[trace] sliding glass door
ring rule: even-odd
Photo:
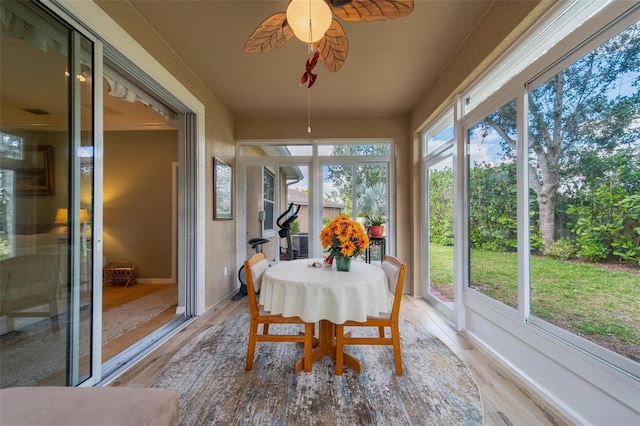
[[[348,141],[337,142],[301,141],[291,141],[290,144],[272,144],[268,142],[244,142],[238,149],[238,192],[240,225],[238,229],[238,238],[247,241],[257,238],[267,239],[261,247],[271,261],[283,261],[300,258],[323,258],[323,251],[318,236],[323,226],[340,214],[350,216],[367,227],[374,218],[385,223],[381,235],[372,238],[375,242],[361,260],[380,265],[383,254],[393,252],[392,195],[390,191],[392,174],[390,156],[392,151],[390,142],[373,141],[368,143]],[[250,242],[238,251],[238,259],[244,260],[256,252]]]
[[[423,209],[424,213],[422,245],[424,249],[422,279],[422,295],[446,315],[453,318],[456,289],[454,283],[454,192],[455,172],[453,111],[449,110],[422,134],[423,170]]]
[[[0,164],[0,375],[2,387],[45,385],[77,385],[93,376],[92,336],[94,305],[92,232],[94,205],[94,148],[93,43],[31,3],[4,1],[0,4],[2,21],[0,60],[1,71]]]
[[[426,261],[427,267],[426,278],[423,282],[428,299],[438,306],[444,306],[449,311],[453,310],[453,303],[455,299],[453,272],[453,242],[453,155],[450,151],[432,160],[426,168],[426,201],[425,205],[426,219],[428,226],[424,229],[428,232],[425,240],[427,251]]]

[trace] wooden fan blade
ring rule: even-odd
[[[377,21],[402,17],[412,13],[414,6],[414,0],[354,0],[341,6],[337,5],[345,3],[336,1],[332,10],[337,17],[345,21],[355,22],[366,21]]]
[[[286,21],[286,12],[280,12],[269,17],[262,22],[254,31],[246,42],[243,49],[245,53],[259,53],[271,50],[281,46],[288,40],[294,36],[293,31]]]
[[[328,70],[332,72],[338,71],[342,66],[346,60],[348,52],[348,40],[341,24],[336,20],[332,18],[332,23],[322,39],[313,45],[320,51],[320,59]]]

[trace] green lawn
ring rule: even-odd
[[[601,265],[557,260],[541,256],[531,258],[531,313],[536,316],[633,359],[640,360],[640,271],[618,271],[609,269]],[[471,257],[471,286],[484,294],[515,308],[517,307],[517,256],[512,253],[502,253],[472,250]],[[451,285],[452,279],[453,248],[431,244],[431,267],[432,283],[434,287]]]

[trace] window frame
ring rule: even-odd
[[[518,115],[518,153],[528,152],[528,144],[525,137],[528,133],[527,113],[528,103],[528,87],[538,84],[600,45],[638,20],[640,5],[636,4],[630,6],[611,2],[604,6],[600,5],[592,13],[599,12],[595,20],[591,15],[576,29],[568,32],[561,28],[567,35],[531,62],[528,66],[505,81],[501,88],[487,89],[492,85],[491,76],[509,57],[509,53],[458,98],[456,106],[462,115],[455,125],[461,129],[455,141],[463,146],[457,151],[463,153],[464,171],[468,174],[468,147],[467,132],[470,127],[510,99],[516,98]],[[529,191],[527,155],[518,155],[517,163],[518,217],[518,309],[516,310],[490,298],[469,287],[469,247],[464,247],[464,281],[460,284],[467,296],[465,306],[485,306],[480,311],[490,310],[514,321],[514,327],[524,327],[534,332],[548,337],[550,341],[557,342],[576,351],[590,356],[636,377],[637,364],[620,354],[614,352],[530,314],[530,284],[529,245],[530,241],[528,197]],[[458,213],[464,215],[467,226],[463,238],[468,239],[469,197],[467,176],[465,180],[464,207],[459,207]],[[485,98],[471,108],[466,108],[466,99],[476,93],[488,93]],[[567,11],[561,7],[550,14],[556,18]],[[542,30],[550,28],[548,24],[541,26]],[[458,240],[455,244],[463,248],[462,242]],[[585,19],[584,14],[579,14],[579,19]],[[521,46],[524,41],[514,47]]]
[[[262,169],[263,180],[262,201],[264,216],[264,220],[261,221],[261,226],[262,238],[269,239],[275,237],[276,233],[275,228],[275,220],[276,218],[275,213],[276,209],[275,208],[276,202],[275,198],[276,190],[276,174],[270,170],[268,166],[263,166]],[[264,190],[264,183],[266,178],[270,178],[273,184],[273,199],[268,199]],[[267,227],[267,205],[271,205],[271,216],[272,220],[271,227]]]

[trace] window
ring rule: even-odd
[[[262,230],[263,237],[270,237],[274,235],[274,222],[275,200],[275,174],[265,166],[263,169],[263,204],[264,218]]]
[[[318,154],[321,156],[350,156],[354,155],[363,156],[376,156],[374,155],[389,156],[391,153],[391,143],[368,143],[364,144],[342,143],[335,142],[331,144],[320,144],[318,147]]]
[[[424,182],[423,187],[424,191],[423,206],[425,212],[423,232],[423,245],[426,249],[425,254],[422,284],[423,294],[433,303],[447,307],[446,314],[451,315],[455,298],[453,274],[454,258],[453,220],[454,216],[454,163],[453,159],[454,141],[454,125],[453,108],[449,108],[444,114],[422,133],[423,170]]]
[[[640,107],[640,27],[637,10],[623,15],[613,24],[598,26],[603,29],[588,39],[576,37],[559,45],[554,54],[519,74],[474,109],[473,115],[484,119],[466,118],[468,227],[468,287],[513,310],[513,317],[549,332],[560,339],[626,371],[631,371],[640,359],[640,276],[637,269],[640,262]],[[521,94],[499,108],[493,109],[505,92],[513,90]],[[519,158],[515,145],[520,135],[527,158]]]
[[[516,153],[515,146],[517,137],[516,118],[516,103],[515,99],[482,119],[467,130],[468,147],[469,239],[469,286],[492,298],[517,309],[517,210]]]
[[[439,150],[443,145],[452,146],[454,142],[453,110],[450,109],[426,131],[422,134],[423,144],[423,153],[425,157],[432,154]]]
[[[24,141],[22,137],[6,133],[0,133],[0,156],[4,159],[23,160],[23,151]]]
[[[640,276],[637,269],[640,259],[640,130],[638,124],[640,97],[640,65],[638,53],[640,42],[640,24],[635,23],[577,60],[533,85],[529,93],[529,155],[532,174],[530,212],[535,231],[531,233],[531,315],[636,361],[640,360]]]
[[[239,150],[239,155],[245,157],[260,157],[264,156],[277,157],[304,156],[311,156],[313,153],[313,148],[311,144],[296,141],[292,141],[292,143],[287,145],[265,145],[263,144],[250,146],[252,145],[241,146]]]

